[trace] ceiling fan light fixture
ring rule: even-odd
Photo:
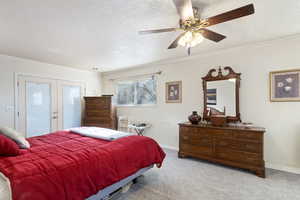
[[[204,38],[201,33],[194,32],[193,35],[193,40],[191,42],[191,47],[193,47],[201,43],[202,41],[203,43]]]
[[[195,32],[187,31],[180,39],[178,42],[178,44],[184,47],[189,48],[193,47],[201,43],[203,40],[204,39],[201,33]]]
[[[180,38],[180,40],[178,42],[179,45],[184,46],[185,46],[192,41],[193,37],[192,32],[188,31]]]

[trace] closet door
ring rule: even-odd
[[[67,81],[58,81],[58,112],[59,110],[58,117],[59,115],[58,122],[58,128],[61,129],[68,129],[74,127],[79,127],[81,126],[82,116],[83,98],[85,89],[84,84],[75,82]]]
[[[57,130],[57,102],[56,95],[57,90],[56,88],[56,80],[38,78],[29,76],[18,76],[18,102],[19,100],[18,109],[18,129],[22,132],[26,134],[26,137],[31,137],[41,135],[52,132]]]

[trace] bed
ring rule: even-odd
[[[0,200],[41,200],[45,199],[76,200],[97,200],[106,198],[108,195],[140,176],[155,165],[161,167],[165,154],[156,142],[148,137],[140,136],[130,136],[110,141],[87,137],[68,131],[61,131],[28,139],[31,145],[30,149],[23,150],[21,155],[13,157],[0,157]]]

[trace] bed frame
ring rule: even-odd
[[[155,165],[151,165],[151,166],[141,169],[139,171],[132,175],[116,183],[101,190],[96,194],[92,196],[85,200],[107,200],[113,198],[116,194],[117,193],[121,192],[121,189],[131,182],[135,182],[136,179],[141,176],[147,171],[151,169]]]

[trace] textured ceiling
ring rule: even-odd
[[[167,50],[168,45],[176,38],[177,33],[166,33],[150,35],[137,35],[138,30],[174,27],[178,26],[178,15],[172,0],[88,0],[0,0],[0,22],[1,26],[0,37],[0,54],[22,57],[55,64],[90,70],[95,66],[99,67],[101,71],[107,71],[145,64],[158,61],[186,56],[186,52],[182,47],[174,50]],[[227,39],[217,44],[206,40],[198,46],[192,49],[192,54],[198,54],[205,51],[245,44],[300,33],[300,0],[294,0],[286,1],[282,0],[193,0],[194,5],[199,6],[203,17],[209,17],[253,2],[257,11],[254,15],[211,27],[211,29],[227,36]]]

